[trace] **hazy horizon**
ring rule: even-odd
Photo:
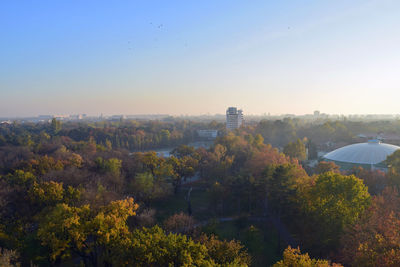
[[[127,116],[133,118],[147,117],[170,116],[177,118],[184,117],[225,117],[225,113],[216,113],[212,114],[208,113],[200,114],[179,114],[155,113],[141,113],[133,114],[111,113],[106,114],[102,113],[101,114],[71,113],[63,113],[65,114],[57,113],[52,114],[36,114],[26,115],[0,116],[0,118],[5,119],[15,119],[34,118],[38,118],[41,116],[48,116],[58,118],[58,116],[71,116],[84,115],[88,118],[94,118],[103,116],[104,118],[115,116]],[[396,117],[394,118],[400,117],[400,113],[370,113],[350,114],[332,113],[328,113],[320,112],[321,116],[329,116],[329,118],[340,116],[349,117],[360,117],[375,116],[379,118],[380,116],[384,117],[389,116]],[[258,114],[250,113],[244,113],[244,117],[263,117],[267,116],[274,117],[289,117],[293,115],[297,117],[307,116],[311,116],[314,114],[312,113],[297,114],[291,113],[279,113],[275,114],[271,113],[262,113]]]
[[[376,1],[293,1],[289,3],[258,1],[249,2],[235,1],[204,1],[193,3],[170,1],[138,1],[111,3],[107,1],[50,1],[20,2],[7,0],[0,3],[1,40],[0,45],[0,117],[23,117],[44,114],[149,114],[192,115],[223,114],[229,105],[243,108],[245,114],[310,114],[315,110],[330,114],[399,114],[400,110],[397,101],[400,97],[400,52],[398,48],[400,41],[400,2],[388,0]]]

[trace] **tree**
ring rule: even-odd
[[[9,184],[12,186],[23,186],[27,188],[31,186],[36,180],[36,178],[33,174],[29,172],[25,172],[22,170],[16,170],[13,175],[9,174],[5,177],[5,178],[8,184]]]
[[[328,161],[320,161],[316,167],[316,173],[318,174],[327,173],[325,172],[330,172],[339,173],[339,166],[337,166],[334,162]]]
[[[110,140],[108,138],[105,142],[105,146],[108,150],[112,150],[112,144]]]
[[[186,180],[187,177],[190,177],[194,175],[198,167],[198,160],[189,156],[185,156],[181,158],[177,158],[173,156],[172,156],[168,158],[167,163],[172,165],[174,171],[174,175],[172,177],[172,182],[174,186],[174,191],[176,195],[178,192],[179,187],[181,186],[182,180]]]
[[[53,118],[51,122],[51,126],[54,134],[57,134],[61,129],[61,121],[60,121],[55,118]]]
[[[165,129],[164,129],[160,131],[161,139],[162,144],[164,145],[168,144],[168,142],[170,139],[170,135],[171,135],[169,130]]]
[[[218,264],[225,266],[250,266],[251,258],[246,249],[239,241],[233,240],[228,241],[226,240],[220,240],[213,235],[209,236],[202,234],[198,240],[201,244],[205,245],[208,251],[208,255]]]
[[[49,250],[49,261],[56,262],[61,259],[66,259],[74,255],[81,257],[86,265],[90,264],[95,266],[114,263],[119,265],[119,260],[118,255],[131,243],[130,234],[127,224],[128,217],[135,215],[135,212],[138,207],[134,202],[132,198],[112,202],[108,205],[100,208],[97,212],[93,210],[87,205],[80,207],[72,207],[63,203],[59,204],[49,213],[44,216],[39,224],[37,235],[42,245],[46,246]]]
[[[315,144],[310,140],[308,140],[306,146],[308,150],[308,158],[311,159],[317,159],[318,157],[318,152],[316,144]]]
[[[40,183],[34,182],[33,186],[29,189],[28,194],[30,200],[34,208],[39,208],[52,207],[59,203],[68,203],[66,204],[76,203],[80,199],[81,195],[81,191],[71,186],[67,186],[64,190],[63,183],[59,183],[52,181],[48,182],[42,182]]]
[[[257,147],[262,147],[262,146],[264,143],[264,139],[261,134],[257,134],[254,138],[253,145],[255,145]]]
[[[81,155],[74,153],[72,153],[69,158],[69,161],[71,165],[76,167],[77,168],[81,168],[83,163],[83,159]]]
[[[280,165],[272,165],[267,168],[265,172],[265,186],[267,193],[269,209],[279,216],[292,217],[299,207],[298,199],[304,187],[309,187],[310,179],[301,167],[293,164],[284,164]]]
[[[400,151],[398,150],[393,153],[393,154],[388,156],[386,160],[386,162],[389,168],[388,175],[389,179],[394,186],[400,187]]]
[[[308,215],[310,228],[307,232],[312,233],[306,240],[311,241],[312,245],[316,251],[327,252],[338,248],[340,237],[346,227],[353,224],[369,206],[370,202],[370,195],[362,180],[352,175],[348,176],[330,172],[319,175],[316,179],[315,184],[303,197],[306,197],[304,207]]]
[[[161,159],[158,157],[155,151],[150,151],[152,152],[140,153],[136,153],[135,156],[139,162],[144,166],[142,167],[146,170],[148,170],[154,175],[155,175],[155,171],[156,169],[160,164]]]
[[[140,173],[135,176],[135,177],[131,185],[131,190],[135,192],[139,200],[141,200],[148,201],[152,196],[154,185],[154,178],[152,174],[150,173]]]
[[[166,219],[164,223],[164,228],[167,232],[180,233],[189,234],[193,234],[193,233],[195,229],[195,223],[196,223],[193,217],[188,215],[182,212],[173,215]]]
[[[48,205],[54,205],[62,201],[64,196],[64,193],[63,184],[52,181],[48,182],[44,182],[39,184],[35,182],[28,194],[29,194],[31,201],[38,204],[39,205],[47,206]]]
[[[65,204],[58,204],[52,211],[52,212],[46,215],[39,226],[38,233],[38,237],[41,242],[41,244],[48,247],[50,251],[49,256],[49,260],[54,263],[58,259],[63,259],[70,258],[73,252],[81,255],[80,256],[85,257],[84,249],[85,247],[84,243],[87,237],[84,220],[88,218],[90,211],[89,206],[85,206],[81,208],[71,207]]]
[[[306,147],[303,142],[299,139],[298,138],[295,142],[291,142],[286,145],[283,150],[283,152],[284,154],[293,158],[297,158],[299,161],[303,161],[307,159]]]
[[[381,195],[373,197],[371,207],[368,211],[364,213],[360,220],[354,225],[349,226],[346,230],[341,242],[342,248],[340,252],[340,258],[342,262],[351,266],[380,266],[384,267],[393,266],[400,266],[400,198],[397,189],[390,188],[386,188]]]
[[[185,145],[181,145],[172,150],[171,154],[178,158],[183,158],[181,157],[189,156],[193,157],[195,154],[196,153],[194,147]]]
[[[368,170],[364,169],[361,167],[353,167],[350,171],[350,173],[362,179],[364,183],[368,188],[368,192],[369,191],[371,195],[377,195],[381,193],[384,189],[385,187],[390,185],[391,183],[390,178],[391,177],[384,172],[379,170]]]
[[[0,248],[0,266],[7,267],[19,267],[22,265],[16,260],[18,259],[18,255],[16,252],[16,251],[4,249],[5,248]]]
[[[274,264],[273,267],[338,267],[342,266],[342,265],[334,263],[330,264],[327,260],[312,259],[308,254],[309,253],[301,254],[300,248],[292,248],[289,246],[283,253],[283,259]]]
[[[102,159],[104,158],[98,157],[95,161],[96,164],[98,169],[103,172],[108,172],[115,176],[119,176],[122,165],[122,160],[115,158],[111,158],[106,160]]]
[[[129,192],[134,194],[138,200],[143,201],[147,204],[151,201],[158,198],[168,195],[171,191],[171,185],[166,183],[163,179],[155,178],[149,171],[144,173],[138,173],[130,184],[129,187]]]
[[[132,244],[126,254],[127,255],[126,262],[130,262],[130,266],[211,266],[216,266],[208,254],[206,246],[196,242],[189,238],[183,235],[170,233],[166,234],[162,229],[157,226],[150,228],[135,229],[132,234]]]

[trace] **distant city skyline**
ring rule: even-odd
[[[160,1],[139,1],[111,2],[103,0],[73,1],[18,1],[6,0],[0,2],[0,117],[24,117],[42,114],[87,114],[91,116],[103,114],[167,114],[175,116],[188,115],[223,114],[227,106],[236,106],[246,111],[246,115],[311,114],[316,110],[329,114],[399,114],[400,84],[400,15],[400,1],[391,0],[319,1],[214,1],[208,0],[196,2]]]

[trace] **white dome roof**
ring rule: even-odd
[[[335,150],[323,156],[325,158],[329,160],[344,162],[360,164],[375,164],[380,163],[386,159],[390,155],[397,150],[400,149],[400,147],[394,145],[382,143],[376,140],[372,140],[367,143],[359,143],[346,146]]]

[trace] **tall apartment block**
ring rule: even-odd
[[[233,130],[241,127],[241,126],[243,122],[243,111],[241,110],[239,110],[235,107],[228,107],[227,111],[226,112],[226,126],[228,130]]]

